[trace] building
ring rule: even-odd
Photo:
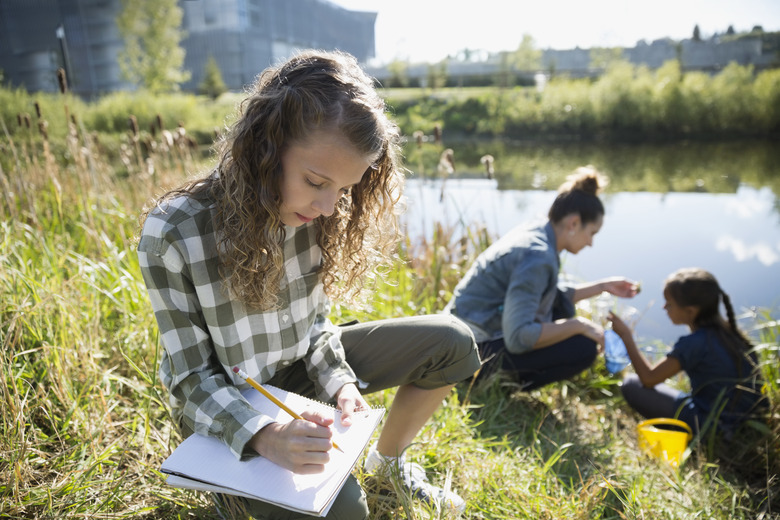
[[[131,87],[122,81],[116,55],[122,49],[122,42],[114,21],[120,10],[120,0],[1,0],[0,5],[0,68],[7,83],[15,87],[23,87],[31,91],[55,92],[58,88],[56,70],[60,67],[65,68],[74,91],[87,96]]]
[[[228,89],[239,90],[252,81],[262,69],[289,56],[298,48],[340,49],[351,53],[363,63],[375,55],[374,28],[377,13],[350,11],[324,0],[177,0],[183,11],[182,28],[186,37],[180,42],[186,53],[184,67],[192,76],[181,88],[194,92],[203,77],[205,64],[210,55],[216,59]],[[85,98],[91,98],[112,91],[134,89],[122,76],[117,57],[124,44],[115,22],[122,9],[122,0],[0,0],[0,69],[6,83],[32,91],[57,92],[56,70],[62,66],[67,72],[71,91]]]
[[[700,41],[689,39],[678,41],[666,38],[649,43],[641,41],[631,48],[621,48],[623,59],[635,65],[656,69],[671,60],[679,60],[683,72],[700,71],[708,73],[716,73],[731,63],[752,67],[757,71],[780,67],[780,33],[751,32],[738,38],[724,38],[717,35],[707,40]],[[539,73],[547,75],[565,75],[572,78],[597,77],[603,73],[602,69],[593,67],[591,60],[591,49],[578,47],[574,49],[542,49],[539,70],[515,70],[508,64],[507,56],[511,51],[493,53],[476,60],[465,60],[454,58],[444,60],[450,85],[475,84],[481,79],[494,84],[497,75],[509,73],[529,80]],[[425,63],[408,63],[405,70],[406,79],[413,85],[424,85],[432,65]],[[390,83],[393,79],[391,68],[387,66],[368,68],[369,73],[383,83]]]

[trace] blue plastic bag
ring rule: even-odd
[[[630,362],[624,342],[616,332],[610,328],[605,331],[605,362],[607,370],[612,374],[618,373],[626,367]]]

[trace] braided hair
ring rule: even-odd
[[[710,328],[715,330],[737,366],[740,377],[743,373],[743,361],[748,360],[754,367],[757,363],[750,341],[738,327],[734,311],[729,297],[722,289],[713,275],[707,271],[699,268],[683,268],[671,274],[665,281],[665,288],[676,303],[682,306],[694,306],[699,309],[692,325],[696,328]],[[719,311],[719,305],[722,300],[728,318],[724,320]]]

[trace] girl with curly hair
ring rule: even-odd
[[[449,315],[424,316],[336,326],[329,321],[330,301],[337,298],[350,303],[363,294],[365,280],[378,274],[378,267],[387,264],[399,236],[396,207],[401,195],[403,175],[399,160],[399,130],[386,115],[386,107],[369,78],[350,54],[307,50],[260,74],[240,107],[239,117],[217,145],[219,161],[212,173],[163,195],[145,216],[137,252],[164,346],[159,375],[169,392],[173,415],[184,436],[196,433],[221,439],[239,459],[260,455],[297,473],[320,472],[332,446],[328,420],[318,415],[280,425],[253,409],[239,394],[248,384],[231,370],[237,365],[256,381],[336,403],[347,425],[355,412],[368,407],[362,394],[399,387],[377,442],[370,450],[365,463],[368,472],[401,474],[409,492],[428,503],[462,509],[466,503],[455,494],[430,484],[418,465],[406,462],[402,454],[456,383],[469,377],[479,368],[479,358],[471,331]],[[366,496],[354,477],[349,477],[327,518],[367,518]],[[260,501],[246,501],[246,510],[260,518],[303,518]]]

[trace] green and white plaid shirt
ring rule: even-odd
[[[175,419],[195,432],[222,439],[238,457],[252,454],[244,449],[252,436],[273,420],[253,410],[238,392],[249,385],[231,370],[237,365],[259,382],[266,382],[278,371],[303,358],[309,375],[314,382],[319,398],[328,401],[344,384],[358,380],[346,362],[339,329],[328,320],[329,304],[318,273],[322,253],[316,243],[317,225],[313,222],[297,228],[288,227],[284,245],[285,275],[280,289],[278,310],[257,311],[230,297],[220,275],[216,236],[212,225],[215,208],[213,202],[180,196],[152,212],[146,220],[138,247],[139,262],[158,324],[164,351],[160,366],[161,380],[170,392],[170,404]]]

